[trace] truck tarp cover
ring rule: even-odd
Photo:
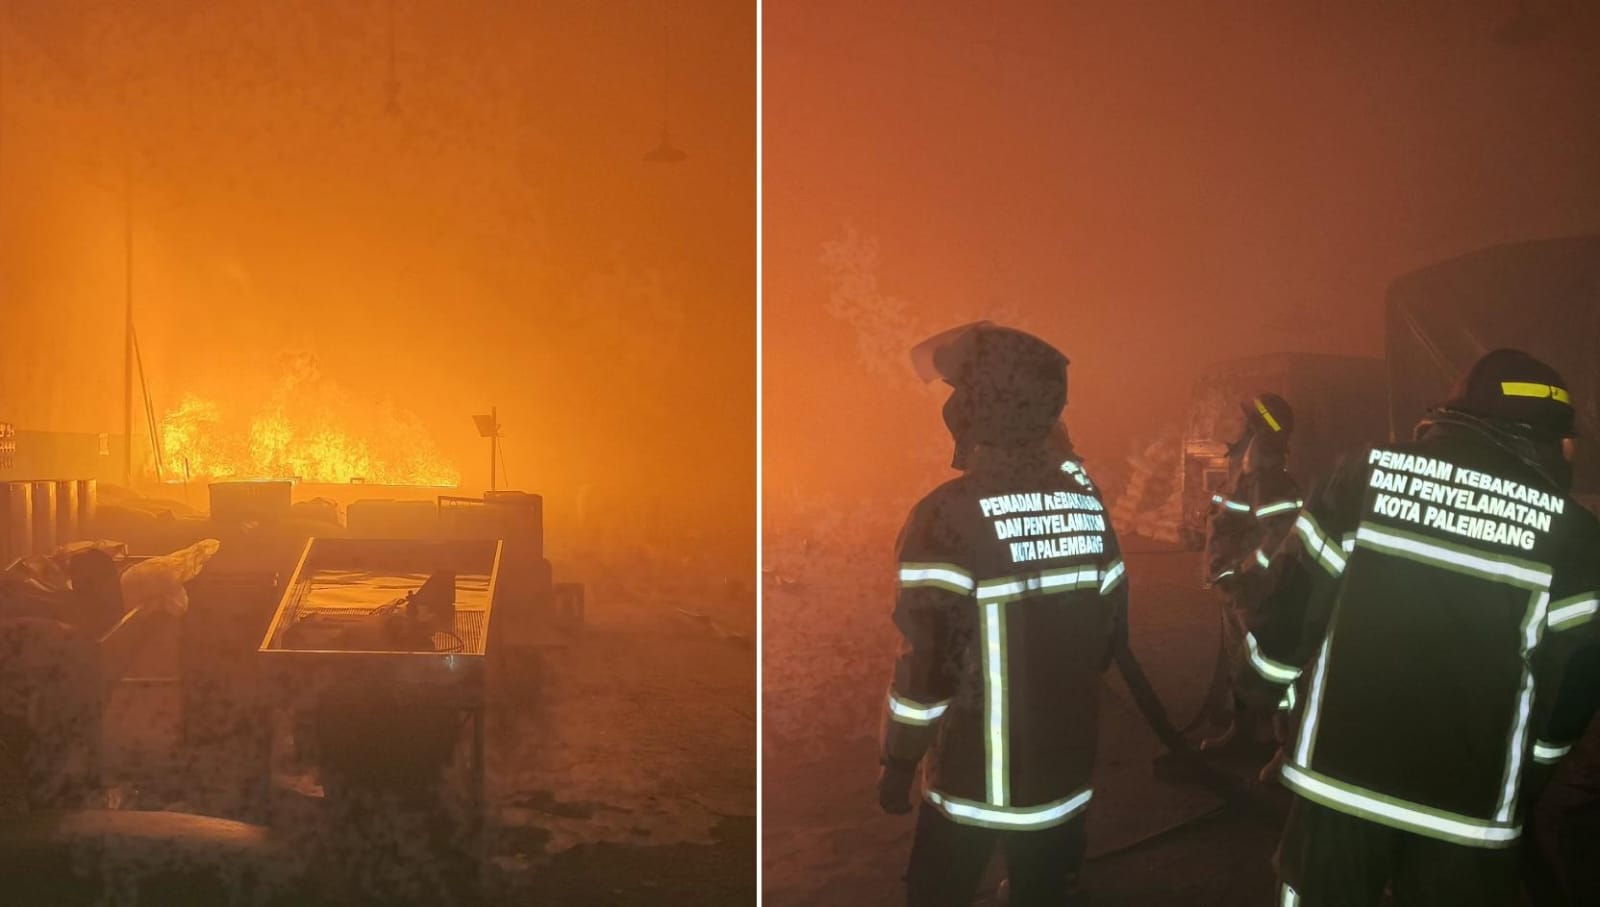
[[[1405,439],[1428,408],[1448,398],[1457,380],[1481,354],[1504,346],[1521,349],[1552,364],[1569,383],[1580,435],[1575,464],[1577,492],[1587,494],[1600,493],[1600,342],[1600,234],[1490,247],[1408,274],[1390,286],[1387,311],[1387,356],[1390,373],[1390,422],[1394,436]]]

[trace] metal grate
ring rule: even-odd
[[[444,634],[436,634],[434,641],[437,647],[433,652],[419,652],[413,654],[453,654],[482,655],[486,653],[488,635],[486,612],[481,608],[463,607],[459,602],[454,617],[453,633],[461,640],[461,649],[453,649],[454,641]],[[345,606],[321,606],[309,600],[318,583],[313,575],[296,582],[291,590],[282,626],[288,627],[301,620],[315,617],[324,620],[364,620],[369,614],[371,609]],[[473,577],[459,577],[457,581],[477,579]]]

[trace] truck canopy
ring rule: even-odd
[[[1392,284],[1387,297],[1387,356],[1390,381],[1390,427],[1395,437],[1407,437],[1427,409],[1448,398],[1457,380],[1484,353],[1503,347],[1519,348],[1553,365],[1568,382],[1580,434],[1575,462],[1576,493],[1589,495],[1600,493],[1600,330],[1600,234],[1499,245],[1463,255],[1402,276]]]

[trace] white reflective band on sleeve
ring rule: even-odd
[[[1217,494],[1212,494],[1211,499],[1212,503],[1216,504],[1221,505],[1225,503],[1225,499],[1221,496]]]
[[[1487,579],[1500,581],[1515,580],[1518,585],[1536,589],[1547,588],[1551,577],[1548,570],[1539,570],[1507,558],[1493,558],[1434,543],[1425,539],[1392,531],[1368,523],[1362,525],[1357,532],[1357,542],[1390,553],[1415,556],[1442,566],[1459,568]]]
[[[1255,560],[1258,565],[1264,569],[1270,567],[1270,559],[1263,550],[1258,548],[1255,552]]]
[[[1285,785],[1308,799],[1330,808],[1399,829],[1450,842],[1472,846],[1506,847],[1520,837],[1520,826],[1489,822],[1426,807],[1339,782],[1291,762],[1282,767],[1282,778]]]
[[[907,724],[918,725],[928,725],[945,713],[950,703],[948,700],[938,703],[924,704],[898,696],[892,689],[888,697],[889,710],[893,719]]]
[[[1286,688],[1285,695],[1279,700],[1278,709],[1282,711],[1293,711],[1297,703],[1295,685],[1291,682]]]
[[[1553,764],[1569,754],[1573,745],[1569,744],[1559,746],[1536,740],[1533,750],[1533,761],[1543,764]]]
[[[1219,581],[1235,574],[1235,570],[1229,569],[1221,572],[1214,577],[1213,582]]]
[[[1568,598],[1552,604],[1547,616],[1548,627],[1552,630],[1563,630],[1586,623],[1600,611],[1600,594],[1591,592]]]
[[[1282,887],[1282,895],[1280,903],[1280,907],[1299,907],[1301,902],[1298,893],[1290,886],[1285,883]]]
[[[1312,517],[1307,512],[1302,512],[1297,519],[1295,526],[1306,546],[1330,574],[1335,577],[1342,575],[1346,565],[1345,557],[1340,548],[1331,544],[1330,540],[1325,536]]]
[[[1256,517],[1264,517],[1291,511],[1298,510],[1304,503],[1299,500],[1286,500],[1258,507],[1255,511]]]
[[[1258,642],[1252,633],[1247,633],[1245,638],[1251,664],[1260,675],[1269,680],[1278,683],[1291,683],[1300,676],[1301,670],[1269,659],[1260,650]]]
[[[1125,571],[1124,563],[1119,557],[1105,573],[1100,586],[1101,595],[1109,594],[1123,578]]]
[[[1232,511],[1248,513],[1252,510],[1249,505],[1241,502],[1237,502],[1225,499],[1221,502],[1223,506]]]
[[[957,566],[948,564],[906,563],[900,565],[899,580],[902,588],[929,587],[936,587],[967,594],[971,594],[975,587],[975,583],[971,575]]]
[[[1038,806],[997,808],[993,805],[952,797],[935,790],[928,790],[926,798],[951,819],[959,823],[999,829],[1038,830],[1060,825],[1083,811],[1092,797],[1092,790],[1085,789],[1067,798]]]

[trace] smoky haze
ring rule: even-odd
[[[464,490],[488,485],[488,452],[468,416],[499,406],[509,486],[545,494],[554,545],[583,517],[590,532],[622,542],[700,539],[747,569],[754,498],[754,10],[747,4],[637,2],[229,2],[13,0],[0,7],[0,297],[11,342],[0,376],[7,420],[35,430],[121,433],[125,174],[132,220],[132,294],[144,368],[158,414],[196,393],[226,409],[256,406],[282,376],[285,353],[312,357],[319,377],[358,408],[401,411],[459,471]],[[669,104],[674,143],[689,155],[681,164],[647,164]]]
[[[937,413],[943,395],[914,383],[905,348],[939,329],[982,318],[1011,322],[1053,341],[1073,360],[1067,421],[1091,468],[1113,462],[1181,414],[1194,379],[1209,362],[1281,350],[1382,356],[1384,289],[1400,273],[1489,244],[1600,228],[1600,9],[1577,3],[1527,3],[1535,18],[1508,27],[1519,5],[1508,2],[1381,4],[1022,3],[998,7],[956,2],[864,4],[827,0],[769,6],[764,24],[765,474],[767,510],[779,521],[787,508],[868,499],[905,507],[948,473],[949,442]]]

